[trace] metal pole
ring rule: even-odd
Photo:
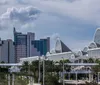
[[[64,85],[64,58],[62,56],[63,62],[63,85]]]
[[[70,79],[70,71],[69,73],[69,81]]]
[[[77,73],[76,71],[76,85],[77,85],[78,81],[77,82],[78,77],[77,79]]]
[[[45,56],[43,56],[43,85],[46,85],[44,84],[45,80]]]
[[[98,73],[98,83],[99,81],[99,71]]]
[[[10,85],[10,74],[8,74],[8,85]]]
[[[15,76],[16,75],[12,74],[12,85],[14,85]]]
[[[39,74],[38,83],[40,83],[41,74],[40,71],[40,55],[39,58]]]
[[[29,66],[28,67],[28,74],[30,75],[30,66],[31,62],[28,62]],[[29,75],[29,81],[30,85],[31,85],[31,78]]]

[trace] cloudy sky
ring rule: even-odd
[[[42,38],[49,36],[51,37],[51,48],[53,48],[56,36],[60,37],[61,40],[73,50],[76,50],[83,49],[85,45],[86,46],[91,42],[93,41],[93,37],[96,29],[97,28],[100,26],[100,0],[0,0],[0,37],[3,39],[12,38],[13,40],[13,27],[16,27],[16,30],[25,33],[28,31],[34,32],[36,33],[36,37],[37,39]]]

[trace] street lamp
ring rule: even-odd
[[[41,60],[39,55],[39,68],[38,66],[39,70],[39,74],[38,83],[40,83],[41,73],[40,74],[40,69],[41,65],[40,67],[40,62]]]
[[[16,73],[20,72],[20,69],[16,66],[12,66],[9,70],[9,71],[12,75],[12,85],[14,85],[15,80],[15,76],[14,73]],[[10,73],[8,77],[9,80],[8,85],[10,85]]]
[[[43,57],[43,85],[45,85],[44,83],[45,79],[44,81],[45,75],[45,56],[41,56]]]
[[[31,74],[30,67],[31,61],[29,61],[28,64],[29,68],[28,66],[28,74],[30,75]],[[31,77],[29,75],[29,81],[30,85],[31,85]]]
[[[42,57],[43,59],[43,85],[46,85],[44,84],[45,80],[45,60],[49,60],[48,59],[47,57],[43,55]]]
[[[63,85],[64,85],[64,58],[62,56],[63,64]]]

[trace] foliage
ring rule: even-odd
[[[15,81],[15,85],[27,85],[29,82],[29,78],[28,77],[32,75],[33,78],[34,76],[34,80],[37,84],[38,80],[39,72],[39,60],[35,60],[37,61],[33,61],[30,65],[28,62],[24,62],[22,67],[21,68],[21,72],[17,74],[18,73],[15,73],[16,77]],[[59,72],[62,72],[63,71],[63,67],[62,69],[63,61],[64,63],[68,63],[71,61],[67,60],[62,61],[62,60],[57,62],[60,64],[58,65],[55,64],[57,63],[49,60],[46,60],[45,63],[45,85],[59,85],[58,81],[59,79]],[[41,81],[42,83],[43,71],[43,62],[40,62],[40,67],[41,75],[40,73],[41,77]],[[0,72],[5,72],[3,71],[8,72],[8,68],[4,67],[0,67]],[[65,68],[66,71],[69,71],[70,69],[70,67],[66,65]],[[3,80],[7,80],[7,78],[5,77],[6,75],[5,73],[4,76],[5,79]],[[3,78],[1,78],[0,84],[1,82]],[[22,77],[25,76],[24,78]],[[4,85],[6,84],[1,84]]]
[[[98,65],[92,67],[93,71],[93,72],[97,73],[100,72],[100,60],[98,58],[97,60],[96,58],[95,63],[98,63]]]
[[[90,58],[86,61],[88,61],[88,63],[94,63],[95,62],[94,59]]]
[[[27,77],[23,76],[16,76],[15,83],[15,85],[28,85],[29,81],[28,83],[29,79]]]
[[[5,74],[0,74],[0,85],[7,85],[7,81],[6,76]]]
[[[45,85],[59,85],[58,80],[58,78],[57,77],[53,75],[47,74],[45,78]]]
[[[88,83],[90,82],[86,82],[86,85],[98,85],[98,82],[97,84],[94,80],[93,82]]]

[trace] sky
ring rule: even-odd
[[[52,37],[51,38],[51,49],[54,48],[56,39],[58,36],[70,49],[75,50],[81,50],[86,46],[88,46],[92,41],[93,43],[93,39],[95,32],[96,29],[99,28],[100,24],[100,4],[99,6],[100,0],[0,0],[0,37],[3,39],[13,39],[13,27],[15,27],[17,31],[20,31],[24,33],[30,32],[34,32],[36,33],[36,37],[37,39],[44,38],[48,36]]]

